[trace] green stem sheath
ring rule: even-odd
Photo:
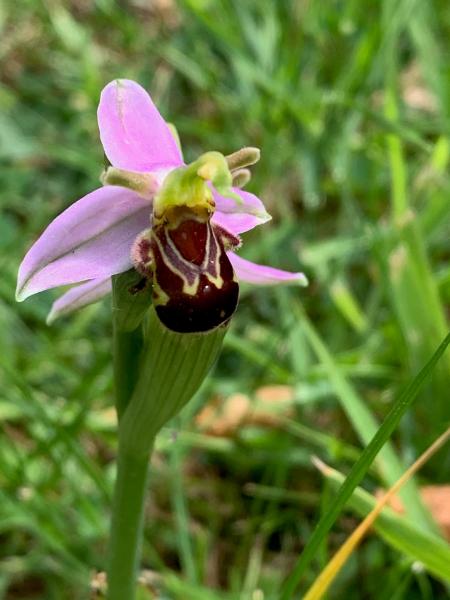
[[[136,581],[141,544],[146,490],[150,455],[136,457],[127,453],[119,442],[118,463],[111,531],[109,564],[108,573],[108,600],[135,600]]]

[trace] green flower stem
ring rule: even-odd
[[[139,357],[142,349],[143,339],[141,327],[131,332],[124,332],[118,326],[115,319],[113,322],[113,359],[116,408],[119,420],[122,416],[131,398],[138,375],[139,365]]]
[[[117,474],[115,487],[109,551],[108,574],[108,600],[131,600],[135,599],[136,581],[142,536],[143,520],[149,462],[153,443],[149,441],[147,452],[138,456],[128,453],[119,435]],[[138,282],[138,277],[133,271],[113,277],[113,358],[116,408],[119,421],[119,431],[122,417],[133,395],[134,389],[139,373],[140,358],[143,346],[142,317],[149,303],[144,294],[131,295],[130,291]]]
[[[143,345],[142,320],[151,302],[149,291],[144,289],[141,293],[130,293],[138,284],[141,278],[135,271],[133,270],[113,277],[113,301],[112,306],[113,328],[113,357],[115,392],[116,407],[119,421],[131,398],[139,373],[139,361]]]
[[[140,554],[142,534],[145,499],[148,475],[148,468],[151,451],[147,454],[138,457],[128,454],[119,442],[118,464],[112,522],[108,576],[108,600],[134,600],[136,588],[136,579]]]

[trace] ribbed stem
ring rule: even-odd
[[[153,308],[148,311],[146,339],[142,353],[142,365],[132,398],[121,420],[120,436],[129,453],[138,456],[147,454],[149,445],[163,425],[182,409],[198,389],[217,358],[227,327],[220,327],[206,334],[176,333],[168,330],[160,323]]]

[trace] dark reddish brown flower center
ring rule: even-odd
[[[213,225],[209,220],[204,220],[193,215],[180,221],[175,226],[162,222],[152,228],[149,236],[138,242],[138,250],[142,264],[149,265],[153,281],[153,301],[158,316],[163,324],[171,330],[184,333],[193,332],[207,332],[227,322],[235,311],[238,302],[239,288],[232,266],[225,251],[233,244],[239,244],[239,239],[230,239],[230,234],[225,235],[221,228]]]
[[[168,234],[171,240],[183,258],[187,261],[199,266],[203,263],[207,249],[206,246],[208,239],[208,231],[207,224],[194,220],[190,219],[179,224],[177,228],[169,230]]]

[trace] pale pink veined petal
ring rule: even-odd
[[[105,153],[113,166],[134,171],[153,171],[168,167],[174,167],[182,165],[182,157],[176,142],[169,128],[148,94],[140,85],[133,81],[124,79],[119,79],[109,83],[102,91],[97,115],[101,139]]]
[[[94,279],[75,286],[66,292],[53,303],[51,310],[47,318],[47,325],[53,323],[55,319],[91,304],[99,300],[110,293],[112,288],[111,277],[103,279]]]
[[[227,254],[239,280],[257,285],[274,285],[294,283],[303,286],[307,285],[308,281],[305,275],[299,272],[295,273],[282,270],[263,265],[257,264],[247,260],[239,256],[233,252],[228,252]]]
[[[224,213],[216,210],[211,221],[219,225],[228,231],[236,235],[246,232],[263,223],[271,219],[270,215],[263,219],[254,215],[243,213]]]
[[[20,301],[35,293],[54,287],[80,282],[96,278],[104,278],[131,268],[130,249],[137,234],[150,226],[151,204],[133,191],[117,186],[107,186],[96,190],[76,202],[67,209],[50,224],[26,255],[19,269],[16,297]]]
[[[267,212],[261,200],[255,195],[237,188],[233,188],[233,191],[241,198],[241,202],[234,198],[228,198],[213,190],[214,199],[216,204],[216,211],[212,220],[232,233],[237,234],[243,233],[252,229],[257,226],[265,223],[272,218]]]

